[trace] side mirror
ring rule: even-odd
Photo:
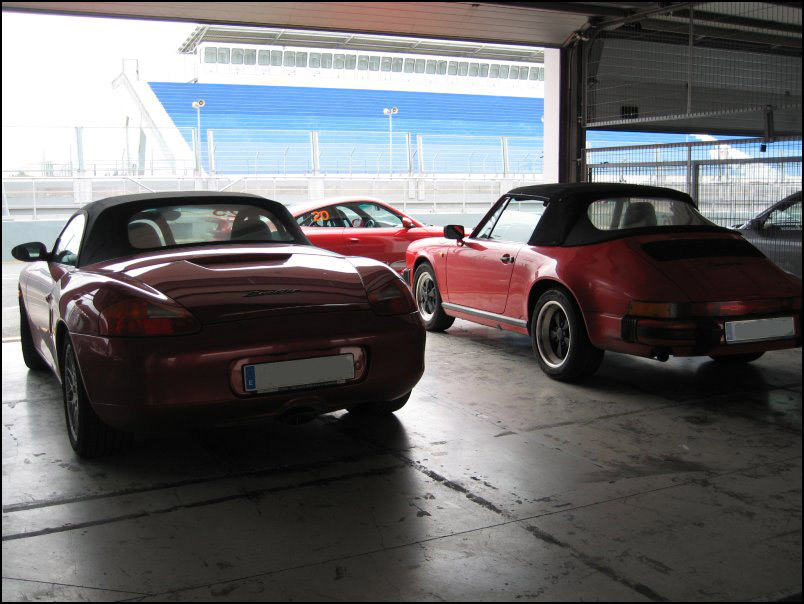
[[[415,225],[412,220],[406,217],[402,217],[402,223],[404,228],[409,229],[415,227]]]
[[[448,225],[444,227],[444,237],[448,239],[452,239],[460,241],[465,238],[465,234],[464,227],[460,225]]]
[[[25,262],[33,262],[47,259],[49,255],[46,246],[40,242],[30,242],[15,246],[11,251],[12,256],[16,259]]]

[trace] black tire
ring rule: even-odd
[[[593,346],[589,340],[580,310],[568,294],[561,289],[553,288],[542,294],[535,305],[531,322],[531,338],[533,350],[541,368],[547,375],[556,380],[569,382],[578,381],[593,374],[599,367],[604,355],[604,351]]]
[[[390,415],[404,406],[410,398],[411,392],[408,393],[396,399],[389,401],[377,403],[370,403],[364,404],[348,409],[349,413],[355,416],[377,417]]]
[[[24,363],[29,369],[37,371],[46,369],[47,365],[36,349],[33,343],[33,338],[30,329],[30,325],[27,314],[24,307],[21,299],[19,303],[20,317],[20,328],[21,346]]]
[[[443,310],[441,297],[435,277],[434,270],[429,263],[423,263],[416,270],[413,282],[413,291],[419,313],[426,330],[437,332],[446,330],[454,323],[455,318],[448,315]]]
[[[713,361],[724,364],[742,364],[751,362],[756,360],[763,356],[764,352],[756,352],[754,353],[747,353],[727,355],[709,356]]]
[[[132,442],[132,435],[115,429],[103,423],[92,408],[85,389],[75,353],[69,339],[64,346],[62,369],[62,389],[68,436],[73,449],[83,458],[96,458],[119,452]]]

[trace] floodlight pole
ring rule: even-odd
[[[393,157],[392,152],[392,118],[394,114],[398,113],[398,107],[393,107],[391,108],[384,108],[383,111],[384,114],[388,115],[389,119],[389,176],[391,176],[393,171],[392,168]]]
[[[192,103],[192,107],[196,109],[197,113],[197,142],[195,151],[196,157],[196,176],[201,176],[201,125],[200,110],[205,104],[205,100],[201,99]]]

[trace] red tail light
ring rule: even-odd
[[[393,315],[408,314],[416,311],[415,302],[409,289],[401,279],[394,279],[379,287],[368,292],[368,298],[374,312],[379,315]]]
[[[768,314],[797,311],[801,311],[801,298],[783,298],[773,299],[687,303],[671,302],[651,302],[631,301],[627,312],[629,316],[667,319],[675,319],[689,317],[708,317],[741,316]]]
[[[199,331],[201,325],[188,311],[181,307],[164,305],[137,298],[128,298],[112,304],[100,313],[99,324],[100,334],[106,336],[161,336],[180,335],[192,333]]]

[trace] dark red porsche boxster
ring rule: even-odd
[[[424,332],[411,293],[398,274],[382,263],[364,258],[349,258],[312,246],[283,204],[252,195],[190,192],[123,196],[90,203],[72,216],[50,252],[39,242],[14,247],[13,257],[33,263],[21,272],[19,287],[22,351],[28,368],[51,368],[62,382],[68,433],[74,450],[86,457],[117,450],[129,437],[130,431],[168,423],[226,424],[275,417],[297,422],[338,408],[366,414],[386,414],[403,407],[424,369]]]
[[[458,225],[446,226],[443,238],[417,241],[408,248],[404,278],[410,282],[427,330],[447,330],[456,317],[528,335],[541,368],[556,380],[577,380],[595,372],[606,350],[666,360],[670,356],[708,355],[717,361],[746,362],[757,359],[767,350],[801,347],[801,280],[781,270],[738,234],[705,220],[688,195],[670,189],[636,185],[588,183],[521,187],[501,197],[468,237]]]

